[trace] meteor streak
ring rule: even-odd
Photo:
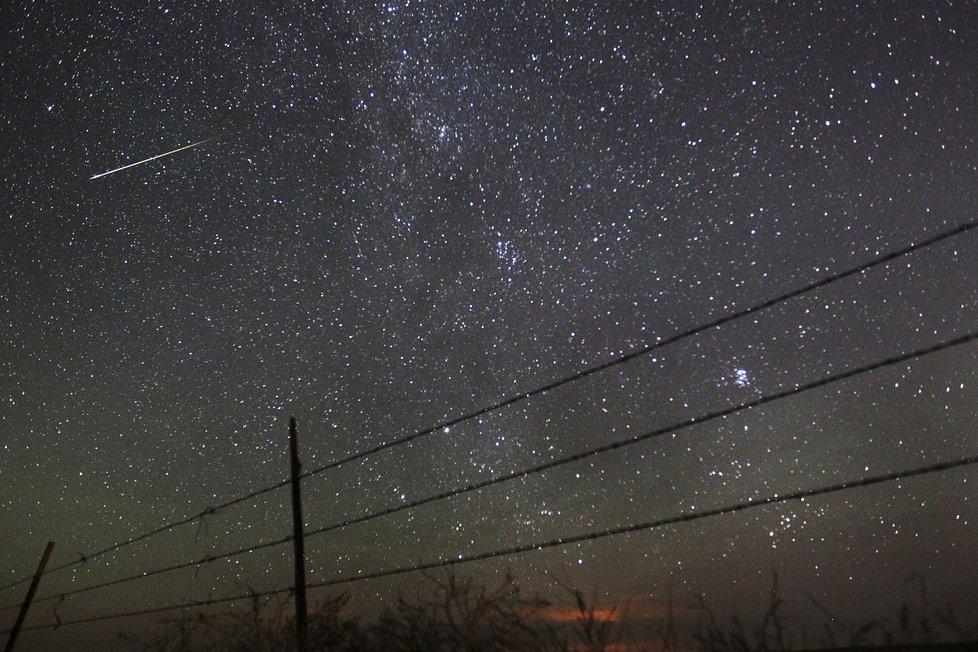
[[[102,177],[136,166],[189,149],[206,143],[216,138],[215,136],[207,139],[188,145],[136,162],[105,172],[97,174],[88,179],[93,180]]]

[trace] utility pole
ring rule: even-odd
[[[5,652],[11,652],[24,622],[35,593],[44,572],[54,546],[54,542],[48,542],[40,562],[14,626],[11,632],[5,648]]]
[[[297,644],[297,652],[307,652],[307,616],[306,593],[304,562],[304,530],[300,487],[301,465],[299,459],[295,417],[291,416],[289,424],[289,435],[290,449],[293,531],[295,576],[295,601]]]

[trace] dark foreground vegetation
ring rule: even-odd
[[[683,627],[677,626],[676,608],[671,597],[662,617],[645,632],[626,631],[628,612],[599,606],[577,590],[568,589],[562,602],[523,593],[510,575],[493,587],[479,586],[450,574],[443,578],[427,577],[423,590],[410,597],[400,596],[369,624],[345,613],[349,594],[332,595],[310,608],[308,623],[308,650],[318,652],[671,652],[682,650],[726,651],[865,648],[875,646],[890,649],[959,649],[946,643],[978,640],[978,625],[963,626],[950,603],[930,608],[921,582],[920,597],[911,604],[904,604],[893,617],[863,622],[847,621],[810,596],[807,601],[823,618],[816,631],[809,631],[787,614],[775,574],[767,610],[756,622],[747,622],[737,615],[719,617],[701,596],[694,595],[691,604],[682,608]],[[247,610],[191,615],[161,621],[153,631],[120,635],[130,649],[146,652],[287,652],[295,650],[295,623],[290,600],[253,597]]]

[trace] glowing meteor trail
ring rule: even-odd
[[[216,138],[215,136],[207,139],[191,144],[136,162],[105,172],[90,177],[89,180],[93,180],[102,177],[133,167],[161,158],[207,143]]]

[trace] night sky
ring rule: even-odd
[[[288,477],[287,417],[297,417],[303,463],[310,469],[537,387],[978,218],[978,4],[967,2],[676,3],[411,1],[361,2],[13,2],[0,13],[0,584],[31,576],[47,540],[56,541],[52,567]],[[978,346],[966,344],[557,469],[307,540],[309,580],[318,581],[622,525],[977,454]],[[311,529],[628,437],[978,329],[978,233],[972,231],[510,407],[305,480],[306,522]],[[931,605],[953,602],[964,621],[975,622],[974,589],[978,576],[978,469],[970,468],[466,566],[458,572],[496,582],[509,568],[527,589],[560,596],[560,582],[645,615],[659,612],[672,576],[681,605],[696,591],[723,613],[736,609],[748,619],[763,610],[773,571],[803,620],[809,593],[852,620],[894,615],[900,602],[917,600],[923,576]],[[280,490],[43,579],[38,598],[291,534],[288,491]],[[28,626],[290,585],[292,549],[287,545],[33,607]],[[25,650],[99,643],[138,621],[131,619],[22,634]],[[354,609],[369,612],[420,580],[412,575],[350,584]],[[93,176],[195,143],[194,147],[98,178]],[[23,584],[0,593],[1,606],[23,599]],[[17,613],[0,612],[3,630]]]

